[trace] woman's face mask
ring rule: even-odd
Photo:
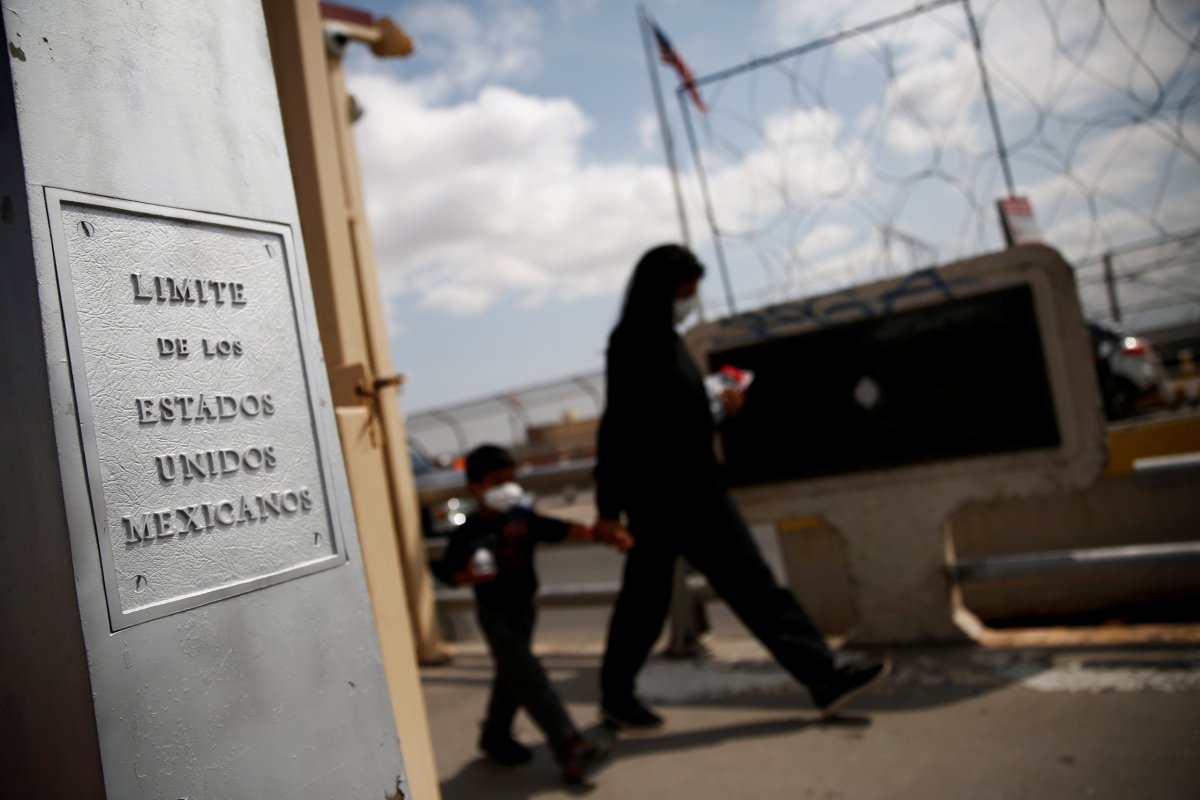
[[[505,513],[522,504],[526,496],[522,487],[517,482],[507,482],[488,489],[484,494],[482,499],[485,506],[499,513]]]
[[[675,300],[673,306],[674,323],[677,325],[682,323],[698,306],[698,297],[694,294],[689,297]]]

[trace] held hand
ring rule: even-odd
[[[626,552],[632,548],[634,544],[633,538],[625,528],[616,520],[602,519],[598,519],[592,533],[594,540],[613,547],[622,552]]]
[[[605,534],[605,539],[597,536],[597,540],[616,549],[620,552],[624,553],[629,551],[633,547],[634,543],[633,537],[630,534],[624,527],[618,525],[616,528]]]
[[[735,416],[740,411],[744,404],[745,396],[744,390],[730,387],[722,391],[720,395],[720,399],[725,409],[725,413],[727,418]]]
[[[479,585],[492,582],[497,577],[498,573],[495,569],[487,572],[480,572],[472,567],[469,571],[471,578],[471,585]]]
[[[488,583],[494,580],[498,573],[496,570],[485,572],[481,572],[472,567],[468,567],[455,575],[455,585],[461,585],[474,586]]]

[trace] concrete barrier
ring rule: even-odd
[[[710,370],[727,363],[757,371],[742,414],[722,432],[721,443],[735,483],[735,496],[750,521],[820,520],[813,525],[779,529],[793,587],[805,600],[805,576],[794,571],[802,551],[824,546],[841,552],[854,607],[841,615],[854,641],[875,643],[965,640],[981,633],[980,621],[968,611],[950,574],[955,555],[947,524],[953,512],[971,501],[1029,498],[1079,490],[1093,483],[1103,468],[1104,423],[1091,354],[1070,268],[1053,249],[1025,247],[696,326],[686,336],[697,363]],[[988,355],[989,363],[973,363],[968,346]],[[820,352],[825,342],[837,352]]]
[[[961,590],[964,604],[985,621],[1000,622],[1126,608],[1150,601],[1189,603],[1200,601],[1200,566],[1194,552],[1200,545],[1200,472],[1178,470],[1105,478],[1088,488],[1053,496],[979,502],[966,505],[951,516],[948,525],[960,561],[982,567],[963,578]],[[1060,555],[1074,553],[1074,563],[1052,568]]]
[[[1069,615],[1119,613],[1142,604],[1194,604],[1200,600],[1200,471],[1194,454],[1135,458],[1123,447],[1114,452],[1110,435],[1110,454],[1147,467],[1118,477],[1105,477],[1083,490],[1045,497],[972,502],[955,511],[946,523],[955,553],[952,571],[965,607],[988,625],[1028,624]],[[786,570],[794,589],[820,628],[828,634],[846,634],[857,620],[857,601],[843,537],[823,519],[786,519],[777,522]],[[1140,425],[1180,430],[1179,420],[1161,420]],[[1161,435],[1151,432],[1144,441],[1161,444]]]

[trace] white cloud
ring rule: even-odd
[[[1106,3],[1102,6],[1090,0],[1071,0],[1053,6],[1055,13],[1049,14],[1049,7],[1031,0],[1009,0],[992,5],[982,27],[988,62],[1001,104],[1027,106],[1028,98],[1013,85],[1019,85],[1043,106],[1054,106],[1058,111],[1074,112],[1099,102],[1111,111],[1122,107],[1144,110],[1155,101],[1164,79],[1189,59],[1189,40],[1195,30],[1195,4],[1190,0],[1165,0],[1154,5],[1137,2]]]
[[[928,152],[935,145],[950,145],[977,151],[983,144],[983,131],[978,123],[982,105],[973,52],[967,46],[959,45],[936,58],[916,65],[898,76],[888,87],[883,106],[888,124],[883,133],[892,149],[906,157]]]
[[[807,235],[799,245],[807,256],[819,255],[839,248],[848,243],[855,238],[856,230],[848,225],[840,224],[826,224],[817,228]]]
[[[1045,177],[1023,187],[1043,225],[1046,238],[1069,255],[1084,257],[1115,243],[1156,237],[1159,226],[1172,231],[1195,227],[1194,211],[1199,188],[1196,181],[1200,168],[1186,156],[1177,158],[1174,168],[1168,163],[1177,138],[1190,142],[1200,141],[1200,123],[1188,122],[1176,129],[1160,121],[1098,131],[1082,141],[1072,161],[1056,164]],[[1155,209],[1152,199],[1163,193],[1164,206]]]
[[[793,0],[766,0],[764,11],[774,37],[786,44],[799,44],[806,37],[825,35],[834,30],[849,28],[912,8],[912,0],[825,0],[821,2],[797,2]]]
[[[661,137],[659,121],[655,114],[647,112],[640,117],[637,122],[638,139],[643,151],[651,152],[661,147]]]
[[[1187,0],[1165,0],[1154,7],[1138,2],[1098,4],[1091,0],[1064,0],[1050,5],[1037,0],[1008,0],[973,6],[983,39],[987,66],[1010,139],[1018,139],[1039,123],[1031,103],[1055,113],[1077,113],[1100,102],[1107,111],[1147,112],[1156,101],[1166,78],[1186,62],[1195,22],[1194,5]],[[909,155],[928,149],[934,137],[922,123],[940,134],[941,141],[976,149],[986,138],[979,124],[947,124],[965,99],[974,117],[983,113],[980,79],[966,19],[960,4],[954,3],[832,46],[837,67],[869,80],[887,80],[883,107],[902,113],[906,106],[917,111],[890,123],[886,133],[897,151]],[[790,47],[914,8],[913,0],[829,0],[819,3],[768,0],[764,9],[779,47]]]
[[[356,128],[360,157],[367,186],[368,208],[385,295],[413,292],[424,305],[463,315],[476,313],[501,300],[525,307],[620,291],[630,266],[649,245],[678,238],[678,225],[669,176],[665,167],[624,161],[590,164],[579,156],[590,122],[571,101],[530,96],[502,87],[486,87],[471,101],[445,106],[429,104],[421,90],[380,74],[352,75],[351,87],[368,111]],[[840,144],[841,119],[820,110],[772,117],[765,126],[770,141],[711,177],[722,217],[753,225],[799,204],[810,204],[854,186],[863,157],[855,140]],[[848,243],[849,232],[835,224],[814,230],[807,241],[810,256]],[[778,160],[782,144],[800,145],[805,157]],[[767,192],[752,182],[763,177],[775,181]],[[707,238],[697,220],[692,218],[693,237]],[[690,195],[690,209],[697,214],[700,200]]]
[[[913,0],[825,0],[821,2],[798,2],[794,0],[767,0],[763,8],[773,42],[781,48],[795,47],[839,32],[848,30],[911,10],[918,3]],[[961,39],[965,18],[958,3],[913,17],[898,23],[863,34],[869,50],[886,44],[895,60],[895,65],[900,72],[939,56]],[[839,46],[839,57],[856,60],[866,56],[866,51],[856,46]]]
[[[864,188],[864,179],[870,174],[869,159],[859,138],[843,135],[844,122],[836,113],[821,109],[802,109],[769,116],[762,125],[763,138],[736,158],[709,158],[708,163],[715,165],[709,178],[717,214],[726,230],[760,228],[781,215],[806,211],[819,204],[857,193]]]
[[[753,75],[756,82],[729,80],[714,124],[714,140],[737,139],[723,154],[718,216],[726,226],[737,222],[760,252],[774,245],[783,254],[827,208],[838,223],[856,225],[863,240],[895,227],[914,237],[913,259],[934,247],[943,259],[998,245],[992,199],[1004,190],[969,31],[960,3],[950,5]],[[1196,29],[1195,0],[1096,4],[1093,0],[1007,0],[975,4],[1004,134],[1017,168],[1017,192],[1031,195],[1049,241],[1083,255],[1113,244],[1195,226],[1187,216],[1200,176],[1200,127],[1177,119],[1198,71],[1190,45]],[[779,47],[792,47],[912,8],[914,0],[830,0],[820,3],[768,0],[763,8]],[[776,135],[755,106],[772,89],[787,103],[851,121],[834,134],[807,139]],[[854,259],[836,247],[818,269],[852,268],[858,257],[872,257],[865,248]],[[844,174],[856,177],[844,194],[811,190]],[[758,150],[746,159],[729,156],[740,151]],[[1155,106],[1169,88],[1166,108]],[[770,198],[791,204],[783,212]]]
[[[386,293],[415,292],[424,304],[460,314],[475,313],[506,296],[526,305],[618,291],[630,266],[647,246],[678,237],[669,179],[665,168],[629,162],[590,166],[579,157],[580,145],[591,124],[578,107],[568,100],[534,97],[501,87],[484,88],[473,100],[449,106],[429,105],[420,91],[380,74],[351,76],[352,89],[369,111],[356,128],[360,156],[367,187],[368,209]]]
[[[496,84],[518,79],[537,67],[538,27],[519,6],[503,3],[487,7],[496,19],[475,15],[464,6],[426,5],[416,19],[404,18],[443,68],[404,83],[369,66],[351,76],[351,87],[368,110],[356,131],[385,293],[411,293],[424,304],[459,314],[474,314],[500,301],[525,307],[618,292],[635,258],[649,245],[679,237],[669,174],[659,162],[657,119],[646,113],[634,121],[646,158],[592,163],[582,154],[593,123],[572,100],[534,96]],[[749,233],[744,258],[759,258],[774,276],[797,287],[832,287],[877,276],[880,268],[912,266],[935,248],[942,257],[953,257],[996,237],[992,191],[999,184],[975,63],[956,4],[886,35],[898,71],[874,98],[829,96],[827,104],[792,99],[788,110],[745,115],[734,132],[718,128],[729,118],[709,117],[719,141],[706,141],[705,160],[718,222],[726,233]],[[1175,136],[1195,147],[1200,131],[1193,123],[1184,129],[1096,130],[1080,140],[1070,176],[1026,177],[1021,191],[1031,196],[1050,240],[1068,249],[1093,250],[1099,240],[1151,235],[1150,213],[1110,206],[1088,212],[1086,194],[1137,195],[1156,187]],[[1099,37],[1085,68],[1075,69],[1055,48],[1055,38],[1019,15],[1043,8],[1030,0],[1008,0],[987,6],[987,56],[998,72],[998,93],[1010,142],[1029,101],[1004,87],[1019,80],[1039,99],[1078,84],[1083,99],[1062,99],[1059,109],[1083,108],[1115,93],[1103,81],[1125,79],[1136,93],[1144,82],[1137,69],[1103,66],[1121,55],[1121,43],[1108,33]],[[766,4],[791,44],[911,6],[909,0],[809,3],[777,1]],[[1072,11],[1058,20],[1058,40],[1074,48],[1091,36],[1093,21]],[[1147,38],[1163,45],[1146,61],[1167,75],[1184,48],[1157,27]],[[694,238],[705,239],[694,176],[684,175]],[[1189,226],[1187,209],[1171,201],[1157,220],[1180,219]],[[1171,188],[1171,198],[1195,193],[1194,184]],[[1130,13],[1124,4],[1108,4],[1115,18]],[[927,184],[908,178],[940,170]],[[880,231],[897,230],[889,250]],[[880,66],[859,58],[853,69]],[[1035,176],[1028,162],[1019,162],[1026,176]],[[935,163],[933,146],[946,146]]]
[[[592,11],[597,5],[600,0],[554,0],[554,6],[557,12],[560,17],[569,18]]]
[[[431,98],[443,98],[457,92],[469,92],[483,85],[532,77],[542,65],[539,50],[541,35],[541,19],[533,9],[515,2],[504,1],[488,4],[486,17],[464,4],[449,2],[429,2],[406,8],[403,15],[404,25],[415,37],[423,62],[438,68],[416,84]]]
[[[862,96],[863,109],[857,113],[856,133],[868,137],[876,124],[883,124],[879,132],[894,152],[910,158],[929,153],[935,145],[975,146],[980,134],[969,113],[979,106],[977,70],[961,5],[952,4],[845,39],[821,50],[814,60],[830,59],[835,74]],[[768,0],[764,9],[779,47],[793,47],[911,10],[916,4],[911,0],[829,0],[819,3],[800,3],[789,0]],[[814,91],[823,101],[837,103],[837,99],[826,96],[827,86],[817,86]],[[878,92],[875,100],[864,96],[870,91]]]

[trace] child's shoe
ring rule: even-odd
[[[580,784],[590,768],[609,756],[611,752],[607,747],[592,741],[580,735],[576,735],[566,742],[559,750],[557,754],[557,759],[562,771],[564,781],[569,784]]]
[[[479,742],[479,746],[489,759],[497,763],[507,766],[514,766],[527,763],[532,759],[532,751],[514,739],[510,734],[497,735],[484,732]]]

